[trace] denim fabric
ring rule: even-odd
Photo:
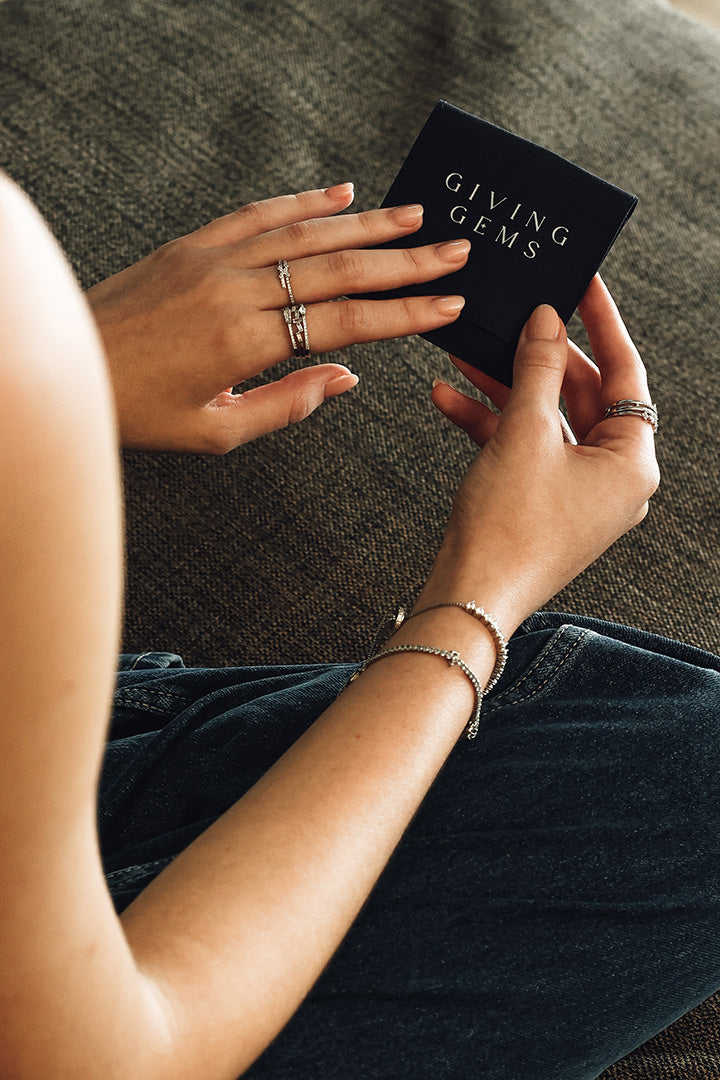
[[[344,943],[295,1017],[246,1075],[254,1080],[588,1080],[720,987],[720,658],[662,638],[585,618],[543,612],[529,619],[512,639],[506,674],[484,704],[479,738],[457,745]],[[99,829],[109,884],[120,910],[181,849],[251,785],[337,695],[353,665],[205,670],[184,668],[178,656],[124,657],[101,788]]]

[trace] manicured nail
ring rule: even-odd
[[[358,376],[351,373],[337,376],[329,381],[325,386],[325,398],[329,397],[336,396],[356,386],[359,380]]]
[[[419,224],[422,219],[424,211],[423,206],[419,204],[412,204],[394,208],[390,211],[390,215],[395,223],[403,227],[410,227]]]
[[[463,308],[465,304],[465,298],[458,296],[447,296],[445,297],[437,297],[433,299],[433,304],[440,313],[446,316],[457,316]]]
[[[354,197],[354,184],[351,182],[346,182],[325,189],[325,194],[331,198],[338,201],[345,201]]]
[[[436,246],[436,251],[441,257],[450,261],[458,261],[467,256],[471,248],[470,240],[465,239],[459,239],[441,243]]]
[[[561,322],[555,310],[549,305],[541,304],[533,311],[524,328],[524,335],[528,338],[533,339],[556,340],[560,333]]]

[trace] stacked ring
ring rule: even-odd
[[[294,357],[306,359],[311,356],[308,341],[308,332],[306,316],[306,309],[304,304],[293,304],[282,309],[283,316],[287,325]]]
[[[627,416],[635,416],[647,422],[651,425],[654,435],[658,430],[658,412],[656,404],[650,404],[632,399],[622,399],[610,404],[605,410],[602,419],[606,419]]]
[[[277,269],[280,282],[283,288],[287,291],[290,304],[281,310],[287,326],[293,351],[292,355],[296,358],[307,359],[311,355],[309,347],[308,331],[305,305],[296,303],[291,284],[289,264],[286,260],[280,260],[277,264]]]

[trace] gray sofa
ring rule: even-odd
[[[629,623],[720,652],[720,520],[717,473],[720,456],[720,378],[716,302],[720,277],[719,174],[720,51],[718,38],[657,0],[409,0],[391,5],[372,0],[349,4],[240,0],[56,0],[0,3],[0,163],[34,198],[87,286],[168,240],[250,199],[353,179],[360,209],[378,204],[431,106],[441,97],[556,150],[640,196],[640,205],[603,270],[647,362],[662,421],[657,445],[664,479],[647,521],[555,599],[553,607]],[[433,557],[456,485],[472,453],[465,437],[448,427],[428,403],[432,377],[452,372],[442,352],[414,338],[356,348],[341,358],[362,376],[353,394],[327,404],[303,424],[218,459],[127,454],[124,460],[128,519],[125,647],[172,649],[197,664],[348,659],[364,656],[376,621],[397,601],[411,601]],[[715,996],[604,1074],[605,1080],[681,1080],[720,1077],[720,996]]]

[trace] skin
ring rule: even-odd
[[[0,385],[3,482],[0,486],[0,549],[4,608],[0,628],[0,847],[4,884],[0,894],[0,962],[13,978],[0,980],[2,1077],[91,1080],[232,1080],[248,1067],[294,1012],[344,936],[466,724],[475,699],[467,678],[437,658],[405,653],[370,666],[242,800],[172,863],[118,920],[105,887],[94,831],[96,788],[114,678],[122,586],[122,516],[117,464],[118,435],[127,445],[218,452],[296,419],[348,384],[342,365],[319,365],[239,397],[226,390],[287,356],[287,334],[278,312],[286,299],[273,276],[276,259],[290,257],[294,292],[308,302],[310,342],[327,348],[427,329],[455,317],[429,297],[403,301],[337,301],[353,282],[376,288],[447,273],[448,258],[436,250],[390,254],[362,249],[405,228],[388,212],[333,218],[350,196],[315,192],[272,200],[213,223],[92,290],[87,303],[33,208],[8,181],[0,181]],[[650,427],[633,417],[597,422],[606,403],[625,396],[649,400],[642,363],[603,284],[596,279],[581,305],[596,363],[571,346],[553,309],[537,309],[520,340],[512,393],[458,366],[503,409],[500,421],[481,404],[440,383],[431,391],[435,406],[482,446],[458,492],[448,530],[418,604],[474,599],[494,612],[506,634],[643,517],[658,480]],[[485,683],[496,659],[491,638],[478,622],[457,609],[440,609],[402,626],[389,644],[412,641],[458,651]],[[579,445],[565,443],[557,407],[563,385]]]
[[[415,232],[422,222],[422,207],[405,207],[332,218],[353,201],[351,183],[329,189],[276,198],[244,207],[164,247],[89,291],[88,298],[106,347],[116,398],[121,439],[126,447],[222,453],[263,434],[304,418],[326,398],[353,388],[357,380],[342,364],[313,365],[241,395],[230,390],[289,355],[289,334],[281,312],[289,298],[278,278],[277,261],[292,260],[292,290],[307,306],[308,335],[314,354],[351,344],[414,333],[453,321],[463,306],[462,297],[432,297],[386,301],[336,300],[347,292],[397,287],[404,283],[428,281],[464,265],[470,244],[463,241],[412,249],[369,252],[361,249]]]

